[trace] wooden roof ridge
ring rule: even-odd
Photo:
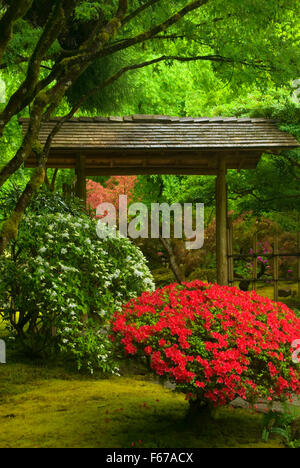
[[[163,115],[153,115],[135,114],[137,115],[121,116],[113,116],[105,117],[101,116],[89,117],[73,117],[66,122],[84,123],[82,122],[97,123],[139,123],[210,123],[227,123],[231,122],[236,123],[274,123],[279,122],[273,119],[244,117],[245,118],[231,117],[224,117],[220,116],[212,117],[182,117]],[[60,121],[62,117],[53,117],[46,122],[56,122]],[[19,122],[20,124],[28,122],[30,118],[19,118]]]

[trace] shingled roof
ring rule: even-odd
[[[65,123],[53,141],[49,159],[49,167],[75,167],[77,155],[82,154],[86,156],[87,175],[108,174],[168,173],[214,173],[220,157],[226,158],[228,168],[255,168],[262,153],[267,152],[277,153],[284,149],[296,148],[300,146],[297,140],[287,133],[279,130],[275,121],[263,119],[239,118],[183,118],[164,116],[135,115],[124,117],[114,117],[74,118]],[[59,119],[55,118],[43,124],[38,139],[43,143]],[[19,119],[25,133],[28,127],[28,119]],[[33,155],[26,164],[29,168],[36,164]]]

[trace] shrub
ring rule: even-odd
[[[91,180],[87,180],[87,205],[91,210],[96,210],[99,205],[104,202],[113,204],[117,211],[119,210],[119,196],[123,195],[127,195],[129,201],[132,199],[135,185],[137,180],[137,176],[111,176],[105,184],[105,187],[98,183]]]
[[[68,197],[68,199],[63,198],[59,193],[50,191],[43,188],[31,200],[27,209],[28,212],[38,214],[53,214],[58,213],[69,214],[80,217],[87,213],[79,199],[75,197]],[[15,186],[10,186],[6,188],[1,188],[0,195],[0,223],[8,217],[14,209],[23,191],[22,186],[17,185]]]
[[[28,214],[21,225],[18,240],[12,247],[11,252],[0,260],[0,311],[6,320],[9,320],[24,346],[37,353],[45,352],[54,341],[62,350],[75,356],[79,367],[86,365],[91,371],[96,365],[106,370],[111,369],[110,354],[111,343],[107,337],[106,326],[113,312],[129,300],[139,295],[144,291],[153,289],[152,278],[141,251],[127,239],[119,236],[115,238],[99,239],[96,233],[96,221],[86,216],[81,217],[58,213],[45,215]]]
[[[121,311],[114,314],[112,339],[120,345],[128,356],[148,356],[151,367],[155,373],[176,383],[178,389],[186,393],[188,398],[206,405],[225,405],[238,396],[253,403],[259,398],[265,398],[270,401],[278,399],[285,400],[293,394],[300,394],[300,364],[294,364],[292,360],[293,349],[291,345],[294,340],[300,338],[300,321],[293,312],[284,305],[259,296],[254,292],[246,293],[234,288],[215,285],[195,281],[181,285],[176,284],[157,290],[153,293],[144,293],[137,299],[131,300]]]
[[[197,280],[197,279],[202,281],[212,283],[216,282],[216,269],[206,269],[198,268],[188,277],[189,281]]]

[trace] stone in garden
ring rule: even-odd
[[[288,297],[292,295],[292,291],[289,287],[289,289],[280,289],[278,292],[279,297]]]

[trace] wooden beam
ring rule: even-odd
[[[77,158],[75,172],[77,177],[75,191],[77,196],[82,200],[85,205],[86,203],[87,196],[86,187],[86,157],[83,155],[78,155]]]
[[[221,285],[228,285],[228,267],[227,244],[227,193],[226,178],[227,168],[225,159],[220,159],[216,184],[216,243],[217,265],[217,282]]]
[[[185,167],[177,167],[175,168],[171,166],[165,167],[150,167],[141,166],[137,167],[114,167],[106,168],[108,167],[98,168],[86,168],[86,176],[98,176],[103,175],[107,176],[116,175],[124,175],[128,176],[133,175],[156,175],[160,174],[189,175],[216,175],[217,171],[214,169],[204,169],[197,167],[193,167],[189,168]]]
[[[131,170],[136,167],[149,167],[151,169],[158,167],[165,169],[181,167],[189,169],[197,168],[198,171],[206,168],[211,170],[214,169],[217,175],[218,162],[219,158],[226,158],[227,164],[227,169],[255,169],[262,153],[253,151],[234,152],[226,151],[217,152],[205,151],[200,152],[190,151],[183,152],[179,151],[164,151],[150,150],[146,148],[138,151],[129,150],[109,151],[85,150],[86,160],[86,169],[100,169],[113,167]],[[57,151],[52,149],[48,159],[47,168],[76,168],[76,157],[73,151]],[[36,161],[34,156],[30,156],[25,163],[25,167],[35,167]]]

